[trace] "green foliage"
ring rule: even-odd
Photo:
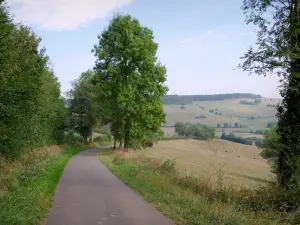
[[[194,101],[219,101],[231,99],[246,98],[256,99],[257,98],[262,98],[260,97],[262,96],[253,94],[245,93],[233,93],[231,94],[225,94],[205,95],[167,95],[163,97],[162,98],[163,103],[167,105],[172,104],[190,104]]]
[[[97,124],[98,117],[99,111],[99,105],[96,100],[94,92],[94,86],[92,83],[92,79],[94,78],[94,74],[91,70],[81,74],[81,77],[72,84],[72,89],[69,93],[70,102],[69,113],[69,118],[70,128],[74,130],[80,134],[83,138],[86,144],[89,137],[92,139],[93,129]]]
[[[276,165],[276,164],[278,160],[279,154],[281,147],[280,141],[278,134],[276,130],[278,128],[274,127],[266,132],[265,135],[264,144],[264,148],[261,154],[262,157],[269,160],[270,163],[273,169],[278,169],[278,165]]]
[[[64,107],[63,101],[60,96],[60,86],[52,71],[48,65],[48,58],[45,54],[45,49],[41,49],[40,44],[40,40],[29,28],[19,24],[14,24],[5,6],[1,3],[0,8],[0,31],[1,35],[0,42],[0,53],[1,57],[0,64],[0,81],[1,85],[0,90],[0,153],[7,157],[14,158],[19,157],[22,150],[44,146],[55,142],[60,143],[63,138],[63,134],[66,124],[66,111]]]
[[[220,139],[227,140],[233,142],[247,145],[251,145],[252,144],[252,140],[241,138],[243,137],[238,137],[236,136],[232,133],[231,133],[228,135],[227,135],[224,133],[223,133],[220,138]]]
[[[58,156],[52,154],[46,154],[41,150],[37,150],[40,152],[33,151],[31,155],[26,154],[26,160],[33,162],[25,164],[21,171],[17,171],[8,178],[12,181],[14,187],[10,189],[8,194],[0,197],[0,224],[13,224],[36,225],[40,225],[41,223],[47,216],[51,207],[53,198],[57,184],[58,183],[66,165],[71,157],[84,150],[85,146],[75,145],[73,146],[67,146],[62,154]]]
[[[165,121],[165,115],[160,97],[166,95],[167,89],[164,85],[166,78],[166,68],[159,63],[156,57],[158,44],[154,42],[153,32],[149,28],[141,26],[138,20],[128,15],[117,15],[111,21],[107,29],[102,32],[98,37],[98,42],[95,46],[93,51],[97,59],[95,67],[96,74],[95,83],[98,87],[98,96],[101,101],[102,115],[105,115],[105,121],[111,125],[111,131],[115,137],[120,140],[124,140],[124,147],[126,151],[130,145],[138,146],[142,145],[151,135],[161,135],[161,126]]]
[[[283,99],[281,104],[277,109],[278,124],[277,131],[281,148],[277,162],[278,168],[275,172],[278,176],[280,185],[288,189],[300,189],[300,185],[298,179],[300,172],[300,110],[300,48],[299,44],[300,30],[300,0],[290,0],[286,1],[278,0],[244,0],[242,8],[247,17],[246,22],[258,26],[257,39],[257,48],[250,47],[247,53],[243,56],[244,62],[239,66],[245,71],[266,76],[267,74],[274,73],[282,77],[282,83],[280,93]]]
[[[206,140],[213,139],[215,136],[215,128],[207,126],[208,125],[197,124],[191,125],[193,124],[186,124],[178,122],[175,125],[175,133],[181,136],[185,136],[187,138],[192,138],[202,140]]]

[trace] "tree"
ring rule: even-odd
[[[276,131],[277,128],[275,127],[266,132],[265,134],[265,138],[263,144],[264,149],[263,150],[261,153],[261,156],[266,159],[268,159],[271,164],[272,168],[276,171],[278,168],[277,169],[278,164],[277,163],[281,147],[281,145],[279,141],[279,137]]]
[[[98,86],[102,89],[100,98],[103,99],[102,106],[109,115],[110,123],[115,125],[117,131],[122,130],[121,134],[124,141],[124,150],[127,151],[130,144],[134,144],[143,143],[150,136],[154,134],[161,134],[161,126],[165,121],[165,115],[161,99],[166,93],[167,89],[164,83],[166,80],[166,68],[159,63],[156,56],[158,44],[154,42],[153,32],[149,28],[141,26],[138,20],[128,15],[117,15],[111,21],[107,29],[102,32],[98,37],[98,43],[93,50],[96,60],[95,70],[97,73]],[[116,122],[116,119],[121,120],[121,123]]]
[[[61,143],[64,137],[64,131],[66,123],[66,111],[64,107],[63,101],[60,96],[60,85],[52,70],[49,65],[49,59],[46,55],[46,49],[39,45],[41,41],[31,29],[19,23],[15,24],[2,0],[0,2],[0,85],[0,154],[10,158],[15,158],[20,156],[23,150],[36,148],[55,143]]]
[[[93,138],[93,129],[97,122],[98,117],[97,116],[99,106],[95,100],[95,97],[93,89],[92,80],[94,75],[93,71],[89,71],[82,73],[79,79],[72,83],[72,89],[69,93],[70,102],[69,113],[70,127],[81,135],[85,143],[89,142],[88,141],[88,137],[92,142]]]
[[[278,135],[281,148],[277,162],[278,166],[276,171],[280,185],[287,188],[292,187],[297,184],[297,178],[300,172],[300,110],[300,45],[299,41],[300,35],[300,0],[244,0],[242,9],[247,16],[246,22],[258,26],[259,30],[257,33],[257,48],[250,47],[247,53],[243,56],[244,62],[240,66],[245,71],[253,72],[265,76],[270,73],[274,73],[282,77],[282,82],[280,94],[283,98],[282,103],[277,108],[277,116],[279,120],[276,132]]]
[[[180,122],[176,122],[174,127],[175,129],[175,133],[181,136],[184,136],[185,132],[185,124]]]

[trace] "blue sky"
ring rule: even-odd
[[[43,39],[42,43],[46,48],[52,62],[54,71],[61,83],[62,93],[70,88],[70,81],[78,78],[81,73],[93,67],[95,59],[91,51],[97,40],[97,36],[108,24],[114,13],[128,13],[139,19],[142,25],[150,27],[153,31],[155,36],[155,41],[159,43],[158,58],[167,68],[167,84],[170,94],[207,94],[241,92],[248,92],[260,94],[266,97],[278,97],[279,78],[273,75],[264,78],[256,75],[249,75],[241,70],[234,70],[240,61],[240,58],[250,45],[255,43],[254,27],[244,24],[245,17],[240,9],[242,0],[217,0],[213,1],[203,0],[77,0],[7,0],[17,20],[31,26],[36,33]]]

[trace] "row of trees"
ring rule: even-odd
[[[64,102],[60,95],[60,85],[51,68],[49,62],[45,49],[40,46],[41,39],[28,27],[14,22],[5,4],[0,0],[0,94],[0,154],[11,158],[15,158],[19,156],[22,150],[38,147],[53,143],[59,143],[63,141],[63,135],[66,124],[66,118],[67,112],[64,106]]]
[[[215,136],[215,129],[206,125],[198,124],[192,124],[177,122],[175,125],[175,133],[181,136],[185,136],[187,138],[192,138],[202,140],[209,140],[214,138]]]
[[[227,135],[224,133],[223,133],[220,138],[221,139],[237,143],[242,144],[248,145],[252,145],[254,144],[259,148],[265,148],[266,146],[264,142],[264,139],[261,138],[251,137],[246,138],[240,137],[237,136],[232,133],[231,133]]]
[[[190,104],[194,101],[218,101],[232,99],[237,99],[244,98],[253,99],[262,98],[260,97],[262,96],[253,94],[247,93],[233,93],[229,94],[224,94],[204,95],[167,95],[163,97],[162,98],[163,103],[166,104]]]
[[[104,125],[108,124],[114,137],[114,145],[115,149],[118,140],[120,148],[124,146],[126,152],[130,146],[137,147],[148,145],[151,140],[156,139],[156,137],[162,135],[161,127],[165,120],[165,115],[162,102],[160,97],[165,95],[168,89],[164,84],[166,80],[166,68],[160,64],[156,56],[158,44],[154,42],[154,37],[153,33],[149,28],[141,26],[138,20],[128,15],[118,15],[113,18],[108,27],[98,37],[98,42],[92,51],[96,58],[95,67],[91,70],[82,74],[79,80],[75,81],[72,89],[69,94],[70,102],[70,113],[72,126],[83,136],[86,141],[91,137],[93,128],[98,124]]]
[[[231,123],[224,123],[223,126],[221,124],[217,124],[217,128],[242,128],[243,126],[243,125],[236,122],[232,125]]]
[[[245,100],[239,102],[239,104],[250,105],[257,105],[261,103],[261,99],[257,99],[253,101],[249,101]]]
[[[241,137],[236,136],[232,133],[231,133],[227,135],[224,133],[223,133],[220,138],[221,139],[226,140],[237,143],[249,145],[252,145],[253,141],[245,139]]]

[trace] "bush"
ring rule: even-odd
[[[200,124],[193,124],[195,125],[190,124],[178,123],[178,121],[175,125],[175,133],[179,135],[180,136],[184,136],[187,138],[192,138],[202,140],[206,140],[213,139],[215,136],[215,128]]]
[[[227,135],[224,133],[223,133],[220,138],[224,140],[227,140],[233,142],[247,145],[251,145],[252,144],[252,140],[246,139],[239,137],[236,136],[232,133],[231,133],[228,135]]]
[[[65,132],[64,139],[64,143],[74,144],[77,143],[83,143],[84,141],[82,137],[74,132],[75,131],[70,130],[72,131]]]

